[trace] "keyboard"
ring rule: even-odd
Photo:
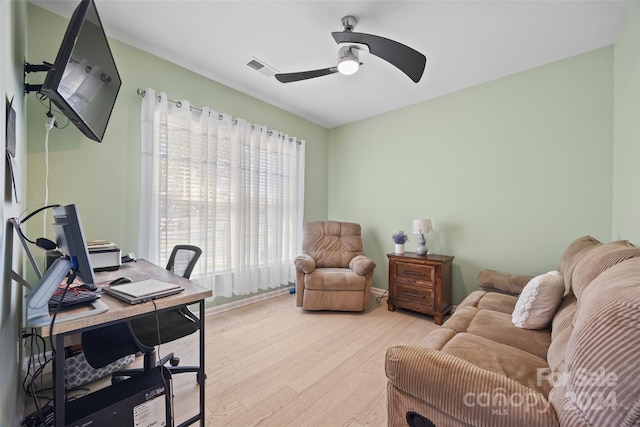
[[[64,299],[62,299],[63,296],[64,290],[58,290],[52,297],[49,301],[49,307],[53,308],[57,307],[61,300],[63,301],[60,307],[68,307],[73,306],[78,304],[89,303],[96,300],[96,299],[101,298],[99,294],[89,291],[83,290],[69,289],[64,295]]]

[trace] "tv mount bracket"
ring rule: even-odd
[[[26,81],[26,74],[34,72],[47,72],[53,68],[53,64],[48,63],[43,61],[43,64],[32,64],[25,62],[24,67],[24,73],[25,77],[24,90],[25,94],[33,92],[39,92],[42,88],[42,84],[28,84]]]

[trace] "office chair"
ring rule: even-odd
[[[144,356],[144,367],[140,369],[127,369],[118,371],[113,374],[113,381],[118,381],[124,377],[133,375],[165,364],[169,362],[171,366],[167,367],[172,374],[177,373],[192,372],[199,373],[199,366],[178,366],[180,359],[171,352],[157,361],[155,346],[175,340],[196,332],[200,327],[200,319],[196,316],[186,307],[147,314],[142,317],[97,329],[84,332],[82,336],[82,343],[85,356],[90,365],[95,368],[104,366],[126,355],[141,352]],[[192,272],[202,252],[201,248],[191,245],[176,245],[173,249],[168,261],[166,269],[189,279]],[[197,374],[197,381],[200,385],[206,377],[200,378]]]

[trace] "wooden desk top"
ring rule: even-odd
[[[100,300],[108,306],[109,310],[103,313],[65,322],[58,322],[58,319],[64,319],[65,315],[75,314],[80,310],[92,310],[85,307],[58,313],[53,329],[54,334],[70,333],[81,329],[124,319],[151,312],[157,307],[158,310],[177,306],[191,304],[211,296],[213,291],[205,289],[182,277],[174,274],[161,267],[144,260],[123,264],[118,271],[95,273],[96,286],[104,286],[114,279],[125,276],[129,278],[134,282],[152,278],[180,285],[186,289],[182,292],[174,295],[135,305],[130,305],[103,293]],[[41,335],[45,337],[50,335],[49,326],[42,328]]]

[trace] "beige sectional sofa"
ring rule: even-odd
[[[552,280],[556,283],[547,287],[538,286],[538,294],[531,297],[533,278],[485,270],[479,276],[480,290],[472,292],[440,328],[428,334],[420,345],[399,345],[388,348],[385,365],[388,382],[388,426],[406,426],[409,412],[410,425],[465,426],[640,426],[640,249],[625,240],[603,244],[588,235],[571,242],[559,261],[558,272],[535,280]],[[528,329],[513,325],[519,318],[513,312],[523,308],[533,316],[534,309],[552,307],[547,324]],[[562,287],[557,303],[535,300],[558,283]]]

